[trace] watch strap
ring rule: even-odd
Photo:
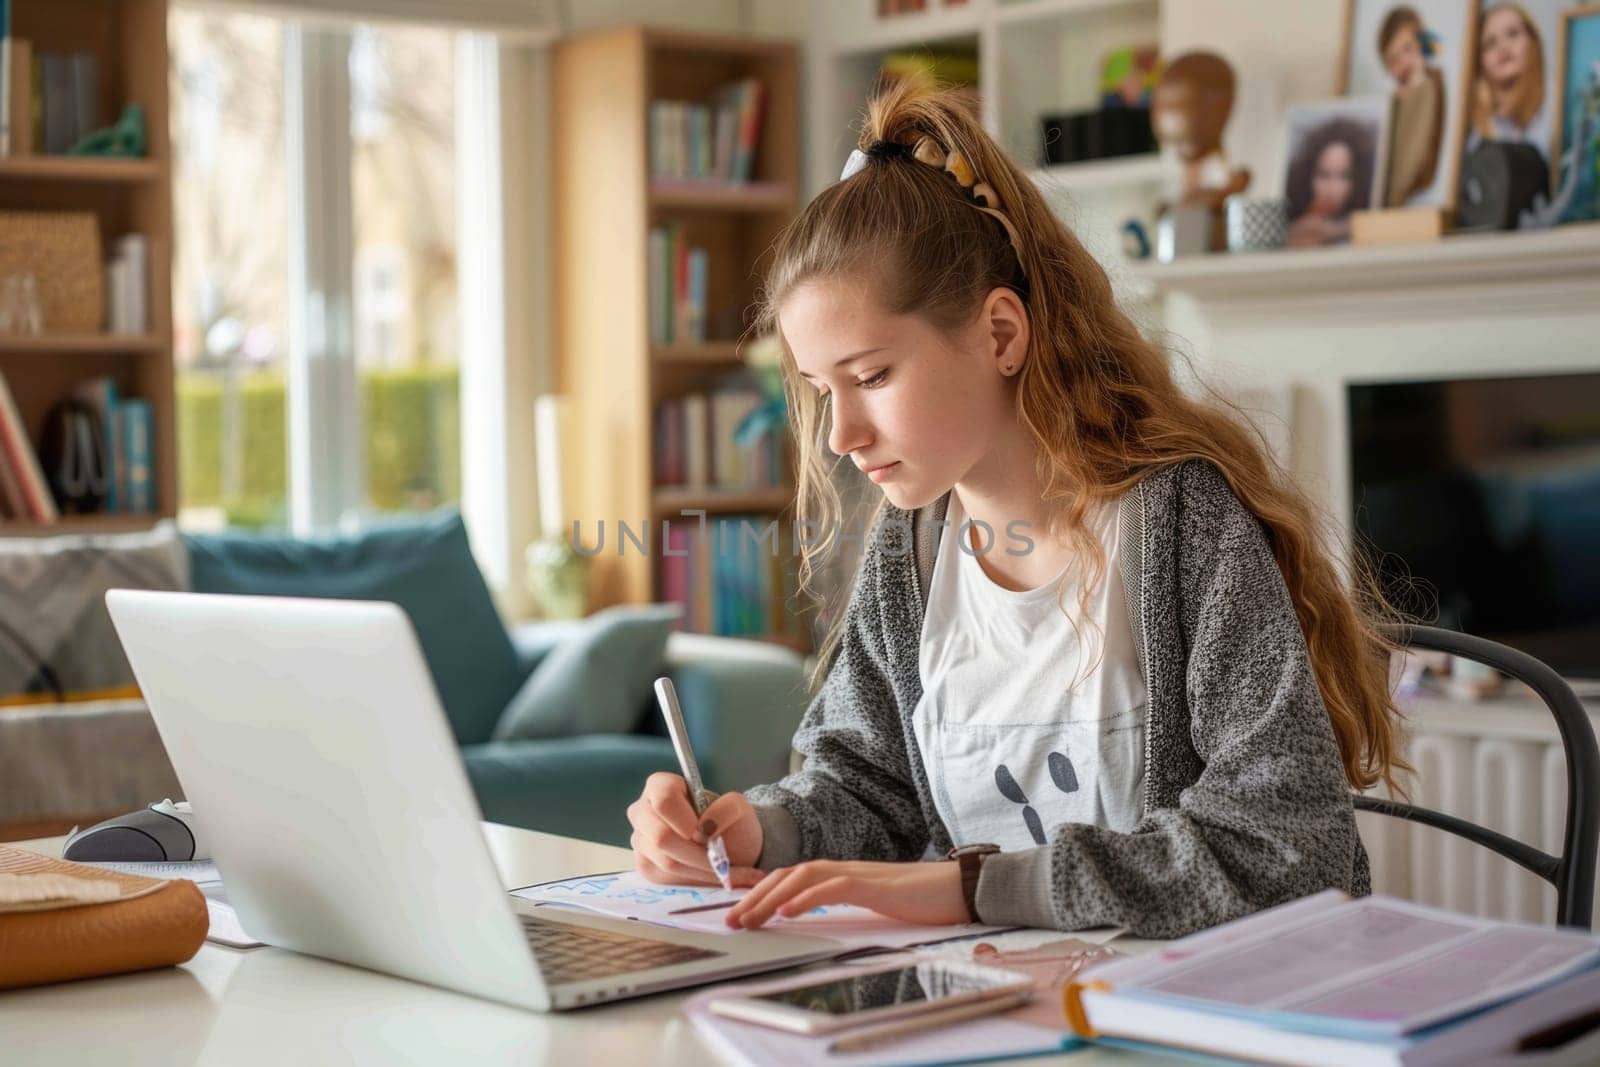
[[[991,844],[978,844],[953,848],[948,855],[958,862],[963,900],[968,914],[969,920],[975,922],[979,921],[976,905],[976,896],[983,862],[990,856],[1000,851],[999,846]]]

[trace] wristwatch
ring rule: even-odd
[[[976,908],[976,896],[981,866],[986,858],[1001,851],[1000,845],[990,843],[981,843],[959,846],[951,849],[947,855],[947,859],[956,860],[959,864],[963,899],[971,922],[980,921]]]

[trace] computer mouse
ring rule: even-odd
[[[190,803],[165,799],[142,809],[109,819],[82,830],[75,829],[68,837],[63,849],[63,859],[84,862],[167,862],[208,860],[210,856],[195,829]]]

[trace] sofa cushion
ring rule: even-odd
[[[484,742],[522,680],[513,646],[471,552],[466,530],[458,512],[447,511],[403,524],[388,523],[353,535],[307,539],[234,533],[187,535],[193,586],[197,592],[392,601],[405,610],[411,621],[459,744]]]
[[[677,763],[669,740],[636,735],[594,735],[564,739],[499,742],[463,747],[462,756],[485,820],[628,848],[630,833],[625,808],[641,794],[646,777],[658,771],[677,771]]]
[[[188,585],[187,554],[174,524],[164,521],[148,532],[122,534],[0,539],[0,704],[138,698],[136,683],[104,604],[108,589],[184,590]]]
[[[652,604],[606,608],[583,620],[582,626],[546,654],[507,706],[493,733],[493,740],[564,737],[576,734],[619,734],[631,732],[640,719],[640,710],[650,698],[653,680],[661,674],[667,637],[682,608],[676,605]]]

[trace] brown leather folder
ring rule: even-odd
[[[101,885],[99,892],[112,898],[88,902],[61,898],[0,902],[0,990],[175,965],[193,957],[205,939],[210,919],[203,894],[191,880],[167,881],[122,873],[50,858],[15,847],[0,845],[0,875],[44,875],[113,883],[114,888]],[[16,880],[1,879],[16,889]],[[20,884],[38,884],[36,878]]]

